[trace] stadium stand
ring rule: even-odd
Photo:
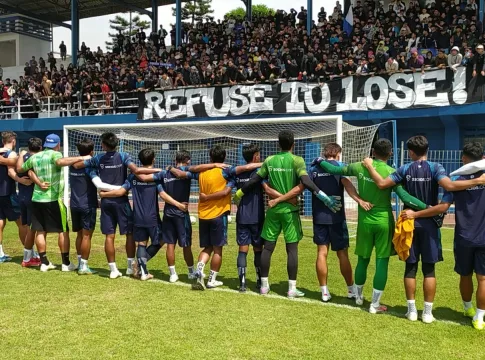
[[[273,83],[287,81],[323,82],[333,77],[403,71],[423,71],[436,68],[467,66],[472,70],[475,65],[478,70],[474,75],[484,77],[483,25],[477,18],[478,7],[475,0],[457,3],[453,0],[434,2],[428,1],[422,9],[418,1],[410,1],[408,5],[399,0],[393,0],[386,10],[382,3],[358,0],[353,8],[354,26],[350,34],[344,33],[342,7],[338,1],[330,14],[322,7],[308,37],[306,29],[306,10],[302,6],[299,12],[292,8],[289,13],[278,9],[274,16],[253,19],[251,23],[227,18],[216,22],[185,24],[182,33],[182,47],[166,46],[167,36],[175,43],[175,27],[168,31],[160,27],[160,31],[147,34],[141,31],[130,39],[120,34],[111,52],[103,52],[100,47],[94,50],[81,43],[77,64],[65,65],[51,53],[45,58],[31,59],[25,63],[24,74],[17,79],[0,79],[1,99],[0,118],[8,118],[19,111],[23,117],[35,117],[42,112],[60,111],[60,116],[74,116],[82,112],[86,115],[100,115],[113,112],[137,112],[138,92],[156,89],[167,89],[191,86],[210,86],[227,84],[263,82]]]

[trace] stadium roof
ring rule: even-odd
[[[70,0],[0,0],[0,7],[6,10],[49,22],[53,24],[62,26],[60,23],[71,20]],[[152,4],[152,0],[78,0],[79,16],[80,19],[100,16],[129,11],[136,11],[150,16],[151,11],[144,9],[151,8]],[[176,0],[157,0],[159,6],[174,4]]]

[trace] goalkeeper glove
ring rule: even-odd
[[[234,195],[233,198],[234,203],[239,204],[239,203],[241,199],[244,195],[244,194],[241,189],[238,189]]]
[[[323,191],[319,191],[316,195],[316,197],[326,205],[332,212],[336,213],[336,212],[341,210],[342,206],[341,201],[341,197],[337,196],[330,196],[326,195]]]
[[[319,164],[322,162],[326,160],[322,157],[317,157],[319,158],[315,158],[311,164],[311,166],[321,165]]]

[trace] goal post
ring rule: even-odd
[[[308,169],[314,158],[322,156],[324,146],[330,142],[336,142],[343,147],[342,157],[347,163],[358,161],[370,154],[371,146],[379,125],[359,127],[343,122],[341,114],[328,116],[299,116],[244,119],[246,118],[199,121],[143,122],[124,124],[70,125],[64,126],[64,156],[78,156],[76,144],[84,138],[89,138],[95,142],[95,153],[101,152],[100,135],[106,132],[113,132],[118,136],[124,152],[130,153],[134,161],[138,163],[138,152],[145,148],[152,148],[156,154],[155,167],[164,168],[169,165],[174,165],[176,152],[183,149],[191,152],[191,164],[209,163],[209,149],[215,145],[221,145],[226,151],[226,163],[233,165],[241,165],[245,163],[242,154],[243,144],[255,143],[259,145],[262,159],[279,152],[278,133],[283,130],[291,130],[294,134],[295,139],[294,154],[304,158]],[[311,195],[307,190],[301,199],[301,215],[311,217]],[[357,216],[356,205],[352,199],[345,197],[349,222],[356,221]],[[191,191],[191,206],[188,208],[194,211],[198,200],[198,185],[194,181]],[[68,207],[69,187],[65,185],[64,200]],[[65,183],[68,184],[68,170],[64,173]]]

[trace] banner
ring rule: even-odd
[[[305,113],[318,114],[349,111],[408,109],[457,105],[483,101],[483,93],[485,78],[480,75],[472,79],[470,69],[461,66],[455,73],[451,69],[429,70],[424,73],[418,72],[413,73],[409,72],[371,76],[353,76],[335,79],[322,84],[315,83],[289,82],[277,84],[242,84],[231,86],[197,87],[144,93],[140,93],[140,105],[138,113],[138,120],[157,120],[198,117],[215,117],[238,116],[248,114],[300,114]]]

